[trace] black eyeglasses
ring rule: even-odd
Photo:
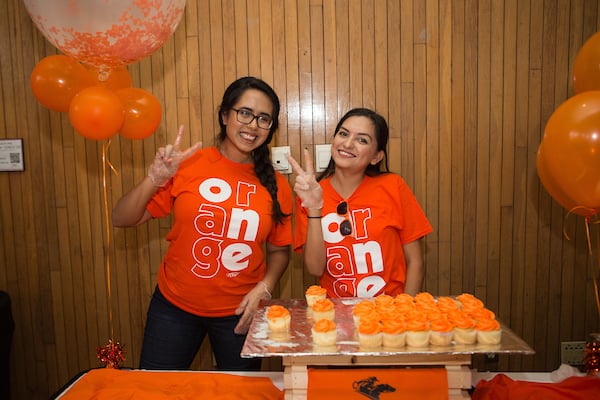
[[[341,222],[339,231],[343,236],[347,236],[352,234],[352,226],[348,217],[348,203],[345,201],[341,201],[338,205],[336,209],[337,214],[346,218]]]
[[[236,117],[239,122],[245,124],[251,124],[254,119],[258,120],[257,121],[257,125],[259,128],[267,130],[271,128],[273,124],[273,120],[270,116],[266,115],[254,115],[250,110],[242,108],[238,109],[232,108],[232,110],[236,112]]]

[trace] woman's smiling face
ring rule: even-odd
[[[345,120],[338,131],[334,135],[331,148],[331,155],[336,165],[336,168],[346,168],[364,171],[369,164],[375,164],[380,161],[383,156],[383,152],[377,150],[378,145],[375,134],[375,126],[370,118],[363,116],[352,116]]]
[[[221,144],[222,151],[233,161],[240,162],[248,158],[254,150],[264,143],[268,137],[270,132],[269,129],[264,129],[258,126],[258,122],[255,117],[250,123],[240,123],[237,117],[238,110],[244,110],[240,112],[248,112],[254,115],[268,118],[272,118],[273,106],[271,99],[262,91],[254,89],[249,89],[244,92],[231,110],[223,113],[222,118],[223,122],[226,126],[226,138]]]

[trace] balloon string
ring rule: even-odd
[[[106,167],[109,166],[112,171],[118,176],[118,173],[112,164],[107,158],[107,154],[112,140],[109,139],[106,145],[102,144],[102,174],[103,196],[105,216],[104,220],[106,231],[105,258],[106,266],[107,292],[109,307],[109,325],[111,342],[114,347],[114,333],[113,308],[111,282],[110,247],[111,237],[110,232],[108,200],[107,177]]]
[[[594,292],[596,303],[598,314],[600,318],[600,299],[598,283],[596,271],[592,264],[593,281],[594,285]],[[597,249],[600,249],[600,238],[598,234],[597,233],[596,238]],[[597,260],[597,266],[599,272],[600,270],[600,253],[598,253]],[[593,262],[591,255],[591,251],[590,254],[590,262]],[[595,221],[596,225],[599,222]]]
[[[596,225],[600,223],[596,214],[584,217],[586,232],[586,238],[590,263],[592,267],[595,300],[598,313],[600,317],[600,296],[598,284],[598,278],[596,272],[596,268],[594,267],[593,256],[590,233],[590,224]],[[568,219],[576,209],[584,209],[589,210],[588,208],[581,206],[575,207],[570,210],[565,217],[563,228],[563,234],[567,240],[570,240],[566,227]],[[600,249],[600,236],[596,234],[596,249]],[[600,251],[597,256],[597,267],[600,272]],[[594,216],[594,221],[590,220]]]

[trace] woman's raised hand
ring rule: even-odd
[[[322,189],[315,177],[312,157],[307,149],[303,149],[305,170],[303,169],[291,155],[287,157],[294,173],[297,175],[294,186],[294,190],[300,198],[302,202],[302,206],[308,209],[321,209],[323,206]]]
[[[184,132],[184,128],[181,124],[174,143],[158,149],[154,160],[149,170],[148,175],[155,186],[160,187],[164,186],[168,181],[176,172],[181,162],[193,154],[202,147],[202,142],[197,142],[187,150],[181,150],[180,147]]]

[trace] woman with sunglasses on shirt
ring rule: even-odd
[[[287,267],[292,239],[291,214],[293,206],[292,192],[287,179],[273,170],[268,145],[277,129],[280,106],[278,97],[268,83],[253,77],[244,77],[233,82],[225,91],[218,113],[220,131],[216,146],[201,149],[199,143],[186,150],[179,149],[184,130],[179,131],[174,144],[159,149],[146,178],[117,202],[112,213],[113,225],[118,227],[137,226],[151,219],[173,215],[173,225],[166,238],[169,244],[158,272],[158,283],[148,310],[140,363],[140,369],[180,370],[189,368],[204,338],[207,334],[219,370],[260,370],[261,358],[241,358],[240,353],[249,327],[260,300],[271,298],[271,293]]]
[[[310,153],[304,149],[304,169],[290,156],[289,160],[296,177],[294,189],[297,195],[294,238],[294,250],[303,253],[305,265],[310,274],[320,277],[320,285],[327,289],[328,297],[374,297],[383,293],[394,296],[404,292],[414,295],[421,291],[425,271],[421,243],[421,239],[433,230],[411,190],[399,175],[388,172],[386,148],[389,136],[388,126],[384,118],[372,110],[361,108],[349,110],[340,120],[335,130],[331,145],[331,159],[327,168],[316,178]]]

